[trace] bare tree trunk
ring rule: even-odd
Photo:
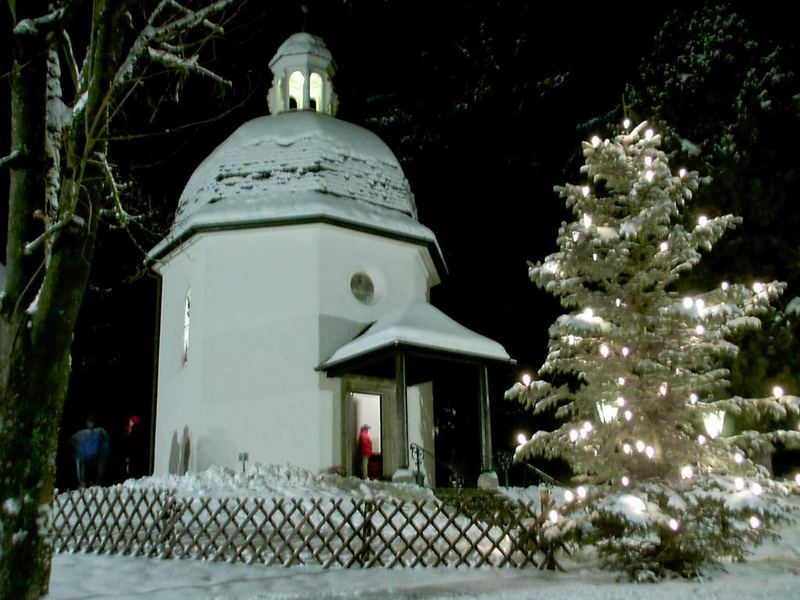
[[[13,50],[14,61],[11,81],[12,119],[12,150],[18,154],[11,164],[9,198],[9,236],[7,250],[8,275],[0,322],[0,481],[0,598],[37,598],[44,590],[40,583],[47,580],[49,565],[44,539],[39,533],[40,505],[49,509],[54,471],[51,428],[57,427],[60,411],[47,416],[48,407],[33,399],[31,383],[37,381],[38,366],[29,362],[35,351],[31,341],[30,316],[26,311],[37,293],[40,277],[36,269],[43,256],[25,256],[23,240],[35,238],[42,228],[32,214],[45,196],[44,166],[45,124],[47,61],[47,42],[41,35],[15,34]],[[46,13],[46,2],[25,2],[18,9],[18,19]],[[42,459],[29,461],[32,456]]]
[[[13,71],[11,79],[12,113],[12,153],[1,162],[10,168],[6,290],[0,290],[0,599],[31,600],[47,593],[52,556],[51,519],[59,425],[70,373],[72,337],[90,273],[101,211],[106,203],[123,223],[125,214],[107,157],[108,121],[118,108],[113,101],[136,84],[141,62],[149,57],[166,64],[222,80],[196,62],[189,51],[185,57],[180,37],[193,28],[219,29],[206,18],[223,10],[232,0],[200,1],[201,8],[189,9],[174,0],[158,0],[145,25],[123,57],[121,17],[126,3],[118,0],[92,0],[90,37],[82,69],[77,68],[70,41],[61,27],[84,0],[63,3],[65,9],[53,9],[49,0],[27,0],[10,5],[15,12]],[[62,130],[61,82],[57,56],[50,50],[60,43],[80,99],[71,108],[68,128]],[[153,43],[161,50],[151,52]],[[54,61],[48,74],[48,60]]]
[[[95,35],[92,85],[83,117],[69,132],[68,153],[57,217],[66,223],[51,234],[48,260],[41,248],[31,252],[29,243],[43,230],[36,218],[45,204],[46,188],[45,158],[47,61],[50,34],[40,30],[15,36],[15,69],[12,85],[12,145],[22,153],[12,169],[9,197],[8,281],[0,315],[0,475],[0,501],[2,505],[0,560],[0,598],[33,599],[47,593],[52,552],[50,541],[50,509],[53,497],[59,424],[70,373],[72,336],[88,279],[99,218],[105,175],[89,158],[96,152],[104,150],[106,107],[115,62],[110,60],[116,9],[109,9],[105,0],[95,1]],[[47,6],[24,5],[33,17],[47,14]]]

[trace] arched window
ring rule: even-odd
[[[318,111],[321,111],[323,107],[323,81],[318,73],[312,73],[309,78],[311,108]]]
[[[191,297],[191,289],[189,288],[186,293],[184,307],[183,332],[183,364],[184,366],[188,364],[189,354],[189,343],[190,321]]]
[[[289,102],[290,108],[303,108],[303,89],[305,82],[305,76],[299,71],[294,71],[289,78]]]
[[[276,102],[276,112],[279,112],[285,110],[284,91],[284,82],[283,78],[279,78],[277,82],[276,91],[277,89]]]

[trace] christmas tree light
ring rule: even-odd
[[[618,406],[611,404],[603,402],[598,402],[597,407],[599,417],[602,423],[606,424],[611,422],[616,419],[618,411]]]
[[[725,413],[724,409],[719,411],[710,411],[705,414],[703,418],[705,428],[710,438],[714,439],[718,437],[722,431],[724,422]]]

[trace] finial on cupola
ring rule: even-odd
[[[270,113],[274,115],[288,111],[301,110],[310,110],[335,116],[338,106],[338,100],[331,81],[335,73],[336,67],[330,52],[321,38],[305,32],[300,32],[292,35],[281,45],[269,64],[273,74],[273,80],[267,96]]]

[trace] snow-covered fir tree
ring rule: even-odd
[[[541,431],[517,448],[516,461],[537,457],[566,459],[581,487],[566,491],[545,535],[552,541],[576,540],[595,544],[609,566],[627,570],[633,576],[660,577],[670,571],[689,576],[697,574],[702,566],[727,556],[742,557],[749,540],[758,541],[775,521],[788,518],[788,506],[780,497],[788,488],[772,481],[758,462],[773,438],[800,440],[800,432],[784,430],[762,435],[750,431],[731,436],[725,416],[740,414],[798,414],[798,398],[785,396],[777,388],[770,398],[751,400],[727,397],[728,375],[720,360],[738,350],[727,338],[736,331],[759,326],[759,318],[785,287],[780,282],[717,282],[712,290],[688,294],[677,291],[678,280],[740,219],[732,215],[683,222],[683,209],[701,183],[697,171],[672,170],[660,145],[660,135],[644,123],[610,140],[597,137],[583,144],[585,184],[555,187],[576,219],[560,226],[557,251],[529,269],[532,281],[558,298],[567,311],[550,327],[548,356],[536,380],[516,384],[506,395],[538,413],[554,410],[562,425],[552,432]]]

